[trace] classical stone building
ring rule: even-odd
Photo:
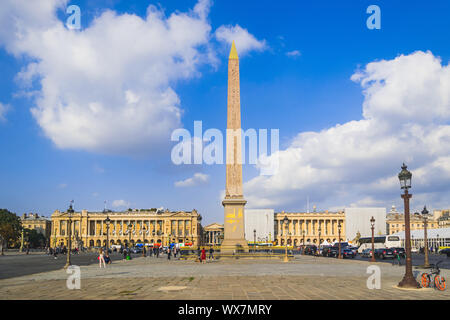
[[[445,209],[447,210],[434,210],[434,217],[436,217],[438,221],[439,227],[440,228],[450,228],[450,209]]]
[[[203,228],[204,240],[204,244],[208,246],[213,245],[220,245],[223,239],[224,233],[224,225],[216,223],[213,223],[208,225]]]
[[[399,232],[405,231],[405,225],[404,214],[397,211],[393,205],[389,213],[388,211],[386,222],[387,226],[387,234],[393,234]],[[410,230],[419,230],[424,229],[424,225],[423,218],[421,213],[416,212],[410,214]],[[428,220],[427,229],[435,229],[439,228],[439,215],[436,215],[436,211],[435,214],[431,215]]]
[[[341,224],[341,233],[340,235],[341,241],[345,241],[346,237],[345,230],[345,214],[343,211],[335,212],[330,212],[327,210],[324,212],[310,212],[312,213],[299,212],[291,213],[283,211],[275,214],[274,219],[274,245],[285,245],[286,228],[283,222],[284,218],[288,217],[287,244],[297,246],[303,244],[303,239],[306,244],[319,244],[319,228],[320,230],[320,243],[326,241],[330,243],[335,241],[339,241],[338,233],[338,225]]]
[[[45,236],[46,240],[50,237],[51,231],[51,222],[48,218],[40,216],[36,213],[30,213],[28,214],[24,213],[21,218],[22,226],[27,229],[33,230],[33,229]]]
[[[167,245],[170,243],[192,243],[194,246],[199,244],[202,232],[201,221],[202,217],[195,209],[189,212],[183,211],[175,211],[151,209],[136,209],[128,211],[116,212],[109,211],[97,212],[89,212],[85,210],[72,213],[72,247],[96,247],[105,246],[107,241],[107,226],[106,219],[110,218],[108,238],[109,236],[109,245],[133,245],[137,243],[158,243],[162,245]],[[62,244],[67,246],[68,242],[68,217],[67,212],[61,212],[57,209],[52,215],[52,229],[51,244],[57,246]]]

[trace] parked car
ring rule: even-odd
[[[348,248],[345,248],[341,249],[341,256],[344,258],[355,258],[355,254],[354,251]]]
[[[419,249],[414,247],[411,247],[411,252],[414,253],[418,253],[419,251]]]
[[[371,258],[372,256],[372,249],[368,248],[369,249],[364,249],[361,254],[361,256],[367,258]]]
[[[304,253],[308,255],[315,255],[316,251],[317,251],[317,247],[313,245],[308,245],[305,247],[305,251]]]
[[[385,248],[383,249],[375,249],[375,257],[381,259],[391,258],[391,259],[395,258],[394,251],[391,249]]]
[[[397,248],[389,248],[393,250],[394,254],[394,256],[398,254],[401,256],[399,257],[405,258],[406,256],[406,252],[404,248],[400,248],[401,247]]]
[[[440,254],[446,254],[448,258],[449,256],[450,258],[450,248],[446,248],[439,251]]]
[[[352,250],[356,257],[357,253],[357,249],[359,248],[352,246],[348,246],[347,248],[351,250]]]

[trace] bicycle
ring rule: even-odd
[[[443,261],[440,261],[434,265],[432,264],[430,267],[430,271],[421,275],[421,284],[423,288],[427,288],[432,286],[436,289],[443,291],[446,289],[446,282],[444,277],[440,275],[440,268],[437,266]]]

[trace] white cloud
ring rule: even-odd
[[[58,185],[58,188],[63,189],[64,189],[68,186],[67,185],[66,183],[62,183]]]
[[[207,183],[209,180],[209,175],[200,173],[195,173],[192,177],[185,180],[175,182],[174,185],[177,187],[187,187],[198,186],[198,185]]]
[[[290,51],[285,54],[289,57],[296,58],[300,56],[301,54],[302,53],[298,50],[292,50],[294,51]]]
[[[307,196],[322,207],[330,207],[338,204],[371,206],[384,204],[389,207],[394,201],[400,203],[400,190],[397,175],[404,160],[413,173],[414,193],[429,193],[426,197],[414,197],[437,206],[448,206],[450,170],[450,65],[442,65],[440,60],[431,53],[418,51],[409,55],[402,55],[392,60],[369,63],[364,70],[359,71],[352,76],[352,80],[359,82],[364,89],[363,120],[347,122],[318,132],[300,132],[293,140],[288,148],[279,152],[279,172],[273,176],[259,176],[245,183],[244,189],[249,205],[261,207],[294,205],[298,207],[299,202],[304,203]]]
[[[10,110],[10,106],[5,104],[0,103],[0,122],[5,122],[6,120],[5,114]]]
[[[245,29],[237,25],[234,26],[222,26],[217,29],[215,33],[216,39],[221,42],[224,42],[231,45],[232,41],[235,41],[237,51],[240,56],[243,56],[251,50],[262,51],[267,48],[266,41],[257,39]]]
[[[130,203],[124,200],[115,200],[112,202],[112,206],[115,208],[122,207],[127,207],[127,209],[130,205]]]
[[[209,9],[211,4],[210,0],[199,0],[193,9],[186,12],[176,12],[166,17],[163,11],[150,4],[147,10],[147,16],[142,18],[133,14],[121,14],[108,10],[97,17],[88,25],[82,23],[82,30],[68,30],[57,17],[58,10],[66,7],[68,0],[46,0],[40,1],[4,0],[0,9],[0,44],[17,57],[27,56],[28,63],[16,77],[23,89],[20,94],[32,98],[35,103],[32,113],[45,134],[58,147],[64,149],[79,149],[104,153],[148,153],[169,145],[171,131],[181,126],[181,102],[173,87],[175,82],[200,76],[198,68],[205,64],[216,65],[217,59],[212,40],[212,28],[208,20]],[[238,41],[245,41],[242,50],[261,49],[261,43],[245,30],[238,26],[230,29],[239,35]],[[41,90],[35,90],[38,83]]]

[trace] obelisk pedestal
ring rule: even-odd
[[[244,215],[244,207],[247,202],[243,197],[242,178],[242,161],[241,138],[240,94],[239,75],[239,61],[237,51],[233,40],[229,58],[228,71],[228,91],[227,114],[226,156],[226,193],[225,198],[222,202],[224,209],[224,239],[221,245],[221,253],[230,254],[228,253],[249,252],[248,244],[245,238]]]

